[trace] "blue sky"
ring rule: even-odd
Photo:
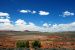
[[[44,32],[46,29],[46,31],[50,30],[49,31],[54,31],[56,30],[51,30],[49,28],[55,29],[53,28],[58,29],[54,26],[55,24],[58,28],[60,24],[66,25],[64,24],[69,25],[71,25],[73,26],[69,26],[68,25],[69,29],[73,29],[74,30],[67,30],[67,31],[72,31],[74,31],[75,29],[73,28],[70,27],[72,27],[75,27],[73,25],[71,24],[75,22],[75,5],[74,7],[75,3],[75,0],[0,0],[0,21],[1,23],[7,21],[8,20],[7,24],[8,23],[10,23],[12,25],[17,25],[15,24],[18,20],[21,21],[16,24],[18,25],[20,23],[27,23],[23,25],[27,25],[28,26],[27,29],[29,27],[28,25],[36,25],[36,26],[41,28],[42,26],[42,31],[44,28]],[[0,30],[7,30],[5,29],[11,30],[8,28],[3,28]],[[64,28],[63,28],[59,28],[61,29],[56,31],[60,31],[63,29],[64,32],[65,31]],[[39,30],[34,29],[37,31]],[[6,17],[7,20],[5,20]],[[29,31],[30,29],[31,28],[28,29]],[[65,28],[66,29],[68,29],[68,28]],[[25,29],[24,27],[23,29]],[[33,29],[32,27],[31,29]]]

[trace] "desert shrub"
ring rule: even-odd
[[[35,48],[40,48],[41,46],[41,42],[36,40],[32,42],[32,47]]]
[[[29,48],[29,41],[26,41],[21,40],[17,41],[16,45],[18,49],[19,48]]]
[[[25,45],[27,49],[28,47],[29,49],[29,41],[26,41]]]

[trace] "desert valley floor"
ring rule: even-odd
[[[39,40],[41,43],[41,48],[64,48],[75,49],[75,33],[74,35],[75,32],[64,32],[56,33],[58,32],[54,33],[48,33],[44,32],[46,33],[36,32],[22,32],[8,31],[1,31],[0,34],[0,48],[16,48],[16,42],[19,40],[28,40],[30,44],[35,40]]]

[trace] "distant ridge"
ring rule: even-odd
[[[71,31],[59,32],[45,32],[33,31],[26,30],[24,31],[18,31],[6,30],[0,30],[0,35],[57,35],[55,34],[60,35],[67,34],[71,34],[75,35],[75,31]]]

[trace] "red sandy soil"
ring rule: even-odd
[[[53,35],[55,36],[51,36],[39,35],[20,35],[18,36],[0,36],[0,47],[5,48],[15,48],[16,46],[16,41],[19,40],[30,40],[31,41],[36,40],[40,40],[41,42],[42,47],[40,48],[64,48],[62,47],[67,48],[75,48],[75,41],[71,41],[73,42],[69,41],[68,42],[69,38],[68,39],[64,39],[68,41],[62,41],[58,40],[63,38],[64,37],[57,36]],[[73,38],[73,40],[74,40],[74,39]],[[58,41],[55,41],[56,40]]]
[[[15,43],[16,45],[16,41],[12,38],[8,36],[0,36],[0,48],[12,48],[16,47]]]

